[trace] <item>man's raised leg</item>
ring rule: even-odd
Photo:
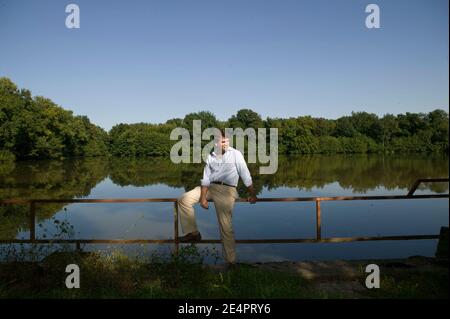
[[[181,219],[181,224],[183,233],[189,235],[189,234],[200,235],[197,227],[195,215],[195,211],[193,207],[194,204],[198,203],[200,198],[201,190],[200,186],[198,186],[193,189],[185,193],[179,197],[177,201],[178,203],[178,207]]]

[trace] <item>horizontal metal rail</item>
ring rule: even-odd
[[[125,198],[119,199],[12,199],[0,200],[0,205],[30,205],[30,211],[29,217],[30,227],[30,235],[29,239],[0,239],[0,244],[16,243],[33,244],[51,244],[74,243],[79,250],[81,244],[144,244],[146,243],[175,244],[175,252],[178,253],[179,247],[179,232],[178,228],[179,220],[177,198]],[[35,228],[36,208],[36,204],[55,203],[146,203],[148,202],[172,202],[174,206],[174,239],[36,239]],[[376,196],[348,196],[326,197],[295,197],[273,198],[258,198],[257,202],[315,202],[316,206],[316,238],[260,239],[238,239],[235,243],[254,244],[277,243],[337,243],[363,241],[400,240],[412,240],[435,239],[439,239],[439,234],[423,235],[386,236],[338,237],[322,238],[321,231],[321,208],[320,203],[323,201],[345,201],[368,200],[396,200],[429,199],[449,198],[449,194],[413,195],[419,184],[423,182],[448,182],[450,179],[440,178],[438,179],[420,179],[415,182],[407,195]],[[222,242],[219,240],[209,239],[205,239],[198,242],[204,244],[216,244]],[[247,198],[238,198],[236,202],[247,202]]]
[[[440,235],[407,235],[403,236],[385,236],[363,237],[338,237],[318,239],[312,238],[300,238],[278,239],[246,239],[236,240],[236,243],[245,244],[256,244],[279,243],[337,243],[361,241],[378,241],[401,240],[437,239]],[[61,244],[65,243],[94,244],[172,244],[176,243],[174,239],[52,239],[42,239],[28,240],[30,239],[4,240],[0,240],[0,244],[11,243],[25,243],[30,244],[34,243],[45,244]],[[215,239],[205,239],[207,240],[202,240],[198,243],[213,244],[221,243],[221,240]]]
[[[256,202],[301,202],[324,201],[367,200],[384,200],[407,199],[423,199],[444,198],[448,198],[450,194],[432,194],[428,195],[418,195],[410,196],[406,195],[378,196],[379,195],[371,196],[348,196],[326,197],[302,197],[262,198],[258,198]],[[47,203],[135,203],[158,202],[177,202],[177,198],[116,198],[112,199],[12,199],[0,200],[0,204],[18,204]],[[238,202],[247,202],[248,198],[240,198],[235,200]],[[209,202],[214,202],[210,198]]]

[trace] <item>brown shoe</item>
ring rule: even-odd
[[[201,234],[199,233],[195,234],[191,233],[188,233],[188,234],[184,236],[178,237],[178,241],[181,243],[192,243],[199,242],[201,239]]]

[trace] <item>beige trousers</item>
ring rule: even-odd
[[[236,188],[224,185],[215,184],[211,184],[208,188],[207,197],[208,200],[212,199],[214,203],[219,225],[223,251],[223,256],[227,262],[234,263],[235,261],[235,243],[234,234],[232,226],[232,212],[235,200],[239,197]],[[183,194],[178,200],[178,205],[183,233],[187,234],[198,230],[195,217],[195,213],[193,205],[199,202],[201,193],[201,187],[197,185],[197,187]]]

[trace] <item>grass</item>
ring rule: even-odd
[[[336,278],[324,283],[304,278],[299,274],[265,269],[243,264],[232,270],[220,270],[203,264],[203,258],[194,245],[182,248],[179,255],[160,256],[155,254],[149,259],[131,258],[117,252],[106,256],[98,253],[58,252],[52,254],[40,262],[10,262],[0,264],[0,298],[442,298],[448,298],[448,266],[433,267],[426,271],[416,271],[412,269],[387,269],[381,277],[381,288],[369,290],[364,287],[365,273],[361,268],[361,277],[351,283],[362,288],[354,291],[350,289],[340,289],[349,283]],[[80,289],[68,289],[65,285],[66,276],[65,269],[67,265],[74,263],[80,267]],[[331,284],[335,289],[327,289]]]
[[[380,287],[383,289],[372,289],[367,291],[366,297],[375,298],[384,298],[399,299],[418,298],[422,299],[437,298],[448,298],[449,296],[448,290],[449,276],[448,267],[439,266],[425,270],[417,271],[413,269],[405,269],[397,268],[384,270],[384,274],[380,278]]]
[[[153,258],[151,262],[129,258],[117,252],[107,257],[96,253],[58,253],[54,254],[41,263],[9,263],[0,265],[0,298],[300,298],[310,295],[307,282],[299,276],[292,275],[255,269],[251,266],[242,265],[236,269],[227,271],[218,271],[206,266],[196,257],[192,258],[192,248],[187,248],[178,256],[172,256],[165,260],[159,257]],[[72,263],[78,264],[81,274],[80,289],[66,289],[65,284],[65,266]]]

